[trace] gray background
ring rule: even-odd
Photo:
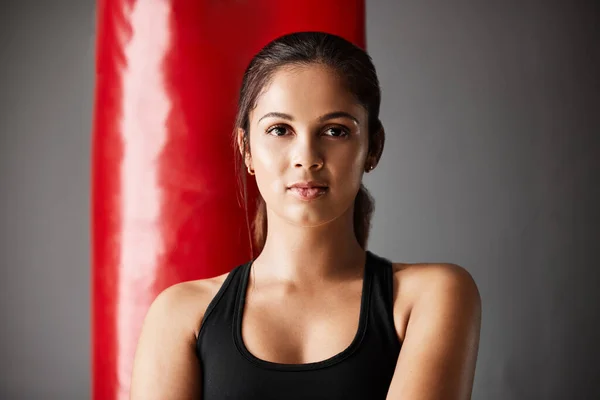
[[[483,300],[483,320],[473,399],[600,399],[598,358],[599,352],[598,237],[599,216],[600,46],[597,32],[600,16],[594,2],[420,1],[368,0],[367,5],[368,48],[378,70],[383,89],[382,120],[387,130],[387,141],[380,167],[364,179],[377,201],[370,249],[396,261],[449,261],[465,266],[477,281]],[[93,97],[95,8],[93,1],[4,1],[0,11],[0,311],[0,399],[89,398],[90,389],[90,133]]]

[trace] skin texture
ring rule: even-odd
[[[268,233],[264,249],[253,264],[242,322],[242,336],[247,349],[259,359],[280,363],[307,363],[326,359],[342,351],[350,344],[357,330],[365,255],[353,233],[353,202],[367,165],[377,163],[368,154],[367,114],[333,71],[320,65],[280,68],[259,98],[250,116],[250,152],[245,157],[246,165],[255,171],[258,187],[267,205]],[[412,264],[394,263],[394,321],[397,334],[403,345],[387,399],[470,399],[479,341],[481,302],[478,290],[470,274],[460,266],[449,264]],[[194,347],[202,315],[228,274],[214,278],[177,284],[162,292],[151,306],[144,323],[135,358],[131,392],[131,399],[199,398],[201,393],[200,370]],[[329,187],[326,195],[308,202],[297,199],[286,189],[298,180],[323,180]],[[244,132],[240,130],[238,134],[240,145]]]

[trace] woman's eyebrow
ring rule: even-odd
[[[346,112],[342,111],[337,111],[335,112],[328,113],[318,118],[318,122],[323,122],[331,119],[342,118],[348,118],[352,120],[357,124],[359,124],[358,119],[352,115]],[[294,118],[290,115],[285,113],[277,112],[269,112],[260,118],[258,122],[259,122],[266,118],[279,118],[284,119],[290,121],[294,121]]]
[[[357,124],[360,124],[357,118],[350,114],[346,112],[342,111],[338,111],[336,112],[332,112],[319,117],[319,122],[323,122],[331,119],[342,118],[348,118],[352,120]]]
[[[291,115],[279,112],[269,112],[260,118],[258,121],[259,122],[266,118],[280,118],[292,121],[294,120],[292,116]]]

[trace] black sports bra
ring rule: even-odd
[[[291,399],[385,399],[395,368],[401,345],[394,326],[393,314],[392,263],[386,259],[367,251],[358,328],[354,339],[345,350],[325,360],[306,364],[282,364],[259,359],[248,351],[242,340],[241,324],[246,292],[252,261],[238,266],[232,270],[209,305],[202,321],[196,345],[196,351],[201,364],[202,382],[202,400],[225,399]]]

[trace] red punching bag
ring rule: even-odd
[[[220,0],[99,0],[97,6],[96,90],[93,135],[92,189],[93,269],[92,368],[93,398],[97,400],[127,399],[136,344],[147,309],[159,292],[171,285],[185,280],[206,278],[221,274],[250,259],[250,246],[244,209],[240,205],[231,136],[238,92],[244,70],[253,55],[270,40],[293,31],[324,31],[340,35],[364,48],[364,3],[358,0],[317,0],[305,1],[257,0],[247,1]],[[254,204],[255,182],[249,179],[250,205]]]

